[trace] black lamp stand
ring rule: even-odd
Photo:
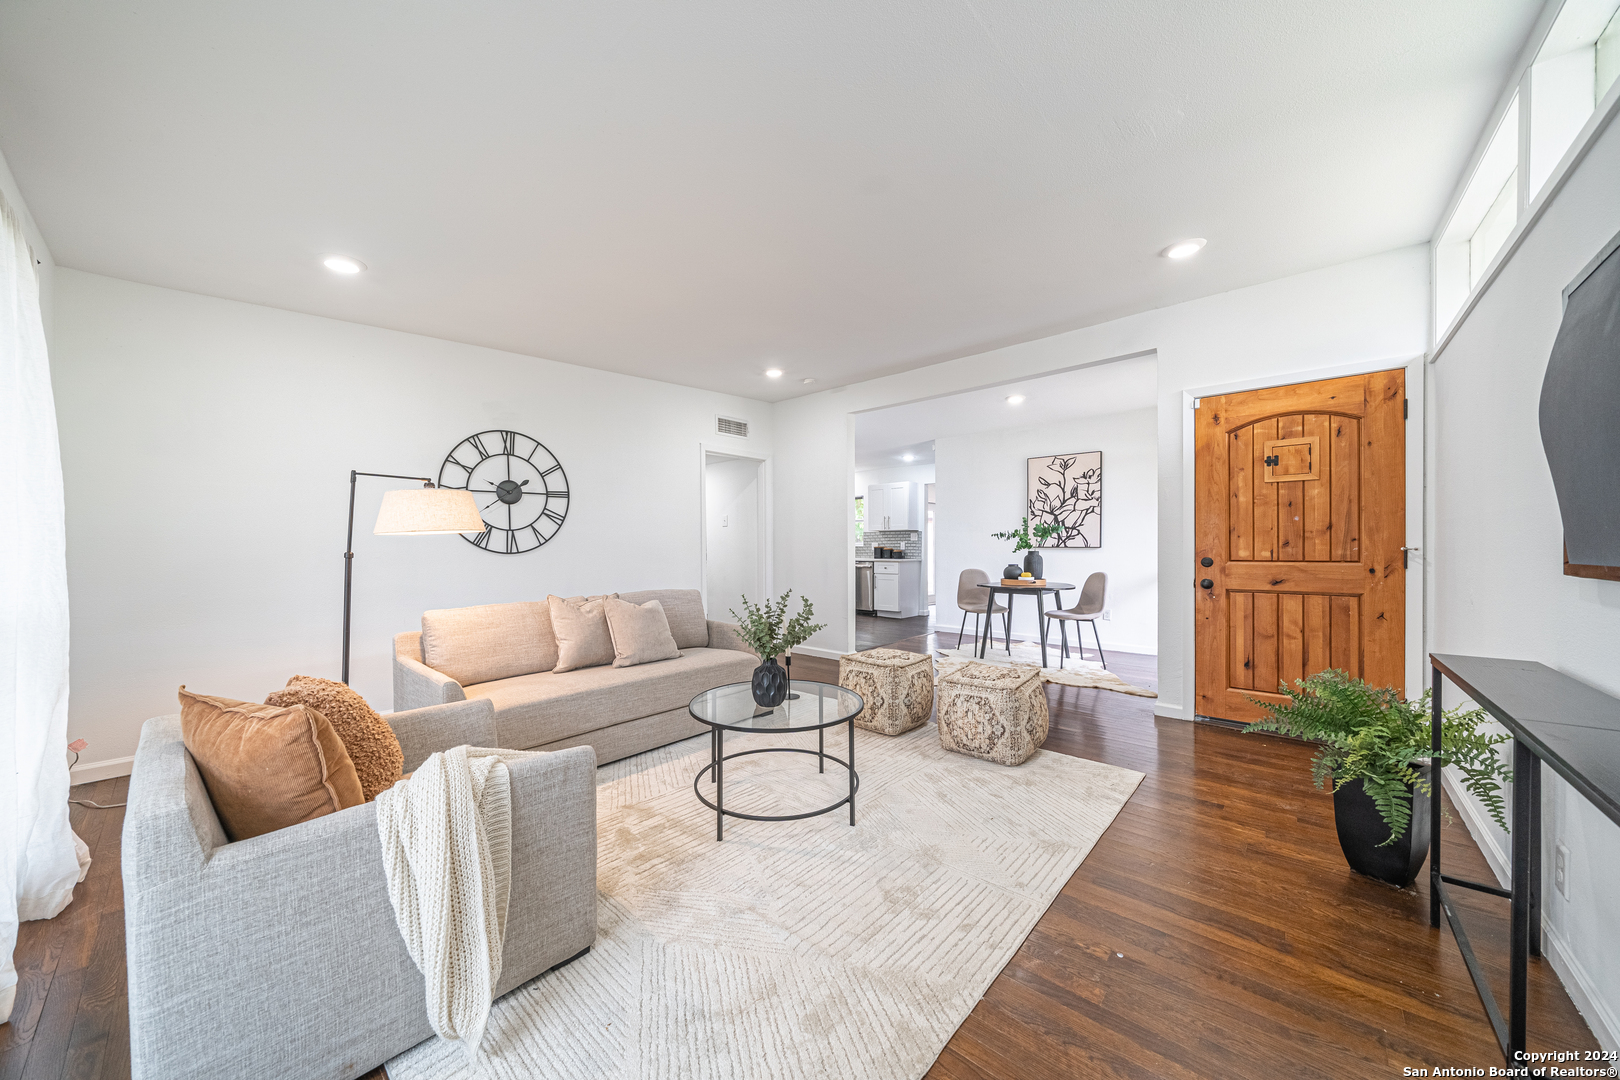
[[[341,681],[346,685],[349,681],[352,575],[354,514],[357,477],[362,476],[419,481],[428,489],[436,486],[430,478],[415,476],[361,472],[351,470],[346,549],[345,554]]]

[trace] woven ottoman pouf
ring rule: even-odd
[[[939,679],[939,707],[937,721],[942,748],[1011,767],[1023,763],[1043,744],[1049,729],[1049,710],[1040,668],[1028,666],[1007,666],[971,663]]]
[[[934,696],[933,662],[929,656],[882,648],[840,656],[839,685],[862,696],[866,707],[854,722],[858,727],[887,735],[898,735],[917,728],[926,722],[933,708]]]

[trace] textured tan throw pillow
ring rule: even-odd
[[[304,704],[317,710],[330,724],[342,741],[357,774],[365,801],[372,801],[379,792],[392,786],[402,777],[403,751],[391,727],[361,696],[346,684],[316,677],[295,676],[289,679],[285,689],[271,693],[266,699],[266,705],[285,706]]]
[[[193,694],[180,687],[183,742],[197,766],[224,831],[233,843],[323,816],[364,802],[358,776],[340,738],[319,711],[303,704],[280,707]]]
[[[583,668],[611,664],[615,657],[613,642],[603,610],[604,602],[611,597],[573,598],[565,599],[551,595],[547,599],[558,650],[558,660],[553,670],[560,673]]]
[[[614,597],[602,601],[614,651],[613,667],[624,667],[677,658],[681,655],[674,639],[662,604],[655,599],[638,606]]]

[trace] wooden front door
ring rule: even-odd
[[[1249,722],[1262,714],[1251,698],[1281,702],[1278,686],[1333,667],[1377,685],[1404,687],[1405,371],[1392,371],[1202,398],[1195,412],[1195,526],[1196,712],[1203,716]]]

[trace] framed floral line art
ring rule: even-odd
[[[1027,511],[1030,524],[1045,522],[1057,526],[1059,531],[1038,546],[1045,548],[1097,548],[1101,547],[1102,505],[1102,451],[1027,458]]]

